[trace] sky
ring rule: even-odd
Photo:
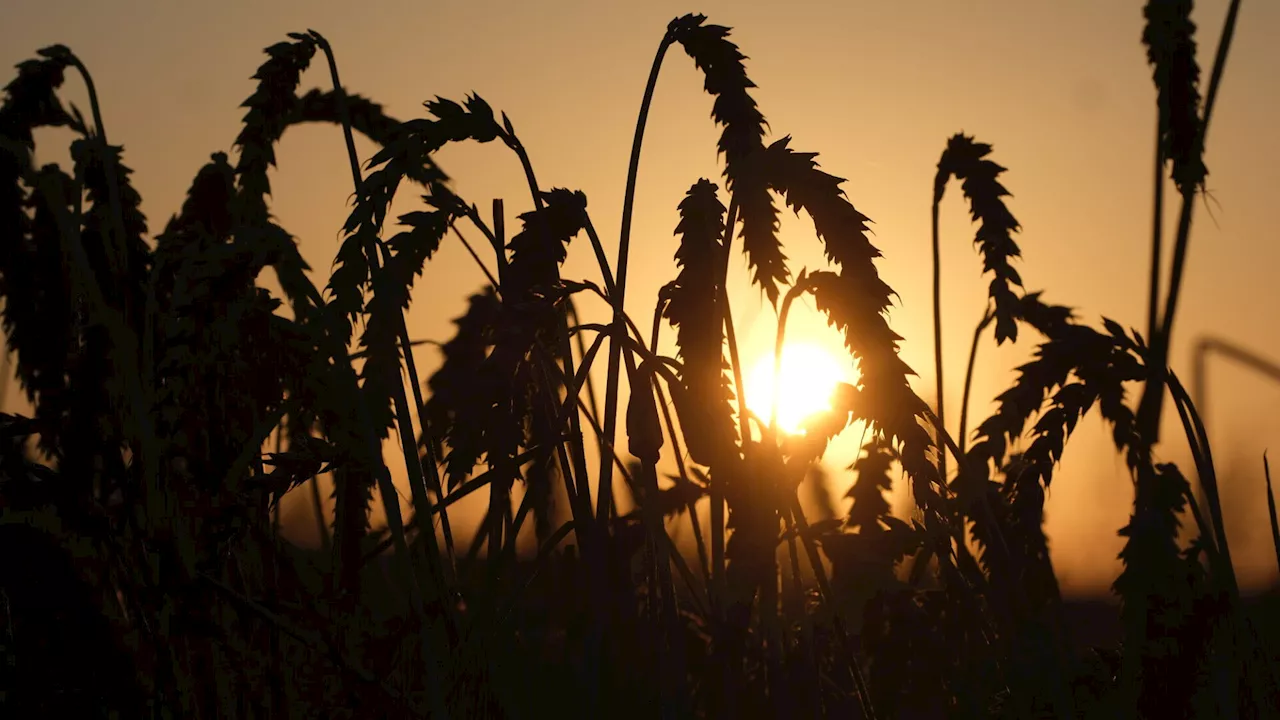
[[[223,0],[216,2],[0,0],[0,67],[9,68],[50,43],[70,46],[93,72],[110,140],[123,146],[154,233],[179,207],[192,177],[214,151],[231,151],[262,48],[308,27],[323,32],[335,49],[344,84],[403,120],[426,115],[423,100],[477,93],[511,118],[544,186],[583,190],[607,252],[614,254],[635,116],[655,49],[670,18],[692,11],[733,28],[773,140],[790,134],[793,149],[818,152],[823,169],[841,177],[851,202],[872,219],[881,275],[898,292],[890,317],[922,398],[934,399],[929,216],[933,174],[947,138],[960,130],[992,145],[1018,221],[1024,283],[1096,325],[1103,315],[1128,326],[1145,326],[1156,100],[1142,44],[1142,1],[1086,0],[1070,3],[933,0],[908,3],[722,2],[380,2]],[[1275,312],[1280,306],[1280,244],[1270,212],[1280,191],[1280,43],[1280,3],[1244,2],[1207,144],[1209,198],[1197,206],[1170,364],[1189,378],[1196,342],[1212,336],[1280,360]],[[668,54],[653,102],[639,174],[627,310],[646,329],[659,286],[674,278],[676,206],[691,184],[703,176],[723,185],[709,98],[691,61],[677,49]],[[1277,576],[1264,500],[1263,450],[1280,450],[1280,386],[1217,357],[1208,362],[1210,394],[1202,410],[1219,466],[1229,540],[1243,586],[1261,588]],[[1096,414],[1076,430],[1049,493],[1046,525],[1062,586],[1078,592],[1104,592],[1119,571],[1117,530],[1128,520],[1133,490]],[[316,126],[291,130],[278,150],[271,211],[298,240],[321,285],[326,280],[349,206],[350,178],[340,129]],[[944,363],[949,427],[956,428],[968,345],[984,307],[986,288],[965,203],[953,185],[942,207]],[[456,241],[444,245],[417,283],[409,320],[411,336],[443,340],[484,277]],[[519,163],[504,147],[469,145],[447,148],[438,158],[460,194],[487,210],[493,198],[504,198],[509,228],[530,205]],[[729,284],[745,364],[771,351],[776,314],[747,283],[745,260],[735,255]],[[984,416],[1033,346],[1025,339],[1017,347],[983,344],[975,378],[971,425]],[[823,264],[810,222],[785,212],[782,233],[792,273]],[[1227,6],[1225,0],[1196,3],[1201,72],[1207,77]],[[841,341],[808,304],[794,309],[788,336],[839,351]],[[571,247],[564,277],[600,281],[588,243],[581,237]],[[1190,459],[1171,411],[1160,453],[1192,474]],[[843,484],[858,441],[851,430],[830,449],[828,464]],[[285,524],[307,542],[308,501],[291,497]],[[64,158],[57,136],[42,136],[41,161]],[[318,62],[303,78],[303,90],[329,83]],[[424,345],[416,356],[427,372],[439,362],[437,350]],[[70,80],[64,96],[86,108],[83,86]],[[394,210],[411,211],[418,198],[403,191]],[[22,407],[17,389],[9,389],[6,408]],[[357,148],[366,159],[374,148],[361,140]]]

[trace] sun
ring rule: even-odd
[[[786,343],[783,348],[780,376],[778,419],[779,430],[789,434],[801,434],[804,421],[816,413],[829,409],[832,394],[837,384],[848,375],[834,356],[819,346],[808,343]],[[771,353],[759,357],[746,381],[748,407],[765,423],[769,422],[772,408],[774,357]]]

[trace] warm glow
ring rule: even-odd
[[[844,379],[845,373],[835,357],[818,346],[806,343],[786,343],[783,350],[780,376],[778,418],[779,430],[791,434],[800,434],[802,425],[807,418],[830,407],[831,396],[836,384]],[[768,423],[771,415],[773,388],[774,356],[770,354],[759,357],[747,379],[747,405],[763,422]]]

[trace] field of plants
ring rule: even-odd
[[[730,30],[692,13],[672,20],[660,38],[638,113],[616,245],[602,242],[582,191],[543,186],[513,121],[479,96],[426,101],[424,116],[402,121],[342,85],[334,49],[317,31],[295,32],[266,49],[232,149],[213,152],[160,232],[143,215],[123,147],[111,144],[89,69],[67,46],[46,46],[17,68],[0,105],[0,294],[10,363],[33,412],[0,416],[0,709],[5,717],[330,718],[787,718],[1280,717],[1280,642],[1275,619],[1239,591],[1212,451],[1194,396],[1168,362],[1197,207],[1206,185],[1205,146],[1241,3],[1234,0],[1203,73],[1189,0],[1149,0],[1143,33],[1157,118],[1148,323],[1137,329],[1050,303],[1023,283],[1016,220],[992,138],[940,137],[932,210],[935,387],[922,400],[888,317],[894,290],[881,278],[867,218],[817,156],[767,125]],[[1073,635],[1043,526],[1046,495],[1070,436],[1087,413],[1101,416],[1134,487],[1118,578],[1117,642],[1085,646]],[[688,59],[704,77],[724,175],[689,179],[674,231],[680,243],[650,317],[625,313],[639,162],[661,66]],[[277,143],[289,127],[329,123],[344,136],[354,195],[328,276],[309,266],[270,208]],[[939,216],[948,189],[970,208],[975,248],[990,291],[972,336],[958,425],[946,428]],[[801,300],[817,306],[858,371],[798,427],[779,417],[789,312]],[[422,271],[444,243],[462,245],[487,284],[470,297],[433,373],[419,372],[405,315],[412,302],[432,302]],[[727,278],[739,252],[778,318],[769,413],[753,412]],[[518,227],[507,227],[504,200],[462,197],[435,158],[446,145],[470,141],[504,147],[528,182]],[[967,417],[976,355],[991,342],[1034,347],[986,418]],[[836,436],[857,433],[861,449],[843,506],[827,502],[818,463]],[[292,491],[318,508],[320,550],[302,549],[281,536],[280,499]],[[796,269],[778,229],[786,212],[805,218],[826,266]],[[36,135],[51,127],[73,136],[67,166],[36,162]],[[1165,461],[1156,444],[1180,433],[1190,446],[1193,468]],[[895,482],[910,487],[912,518],[895,517],[887,498]],[[569,251],[595,258],[592,278],[561,274]],[[59,95],[71,78],[89,89],[85,113]],[[488,498],[478,525],[456,512],[462,499]],[[327,67],[330,84],[305,90],[300,76],[309,66]],[[386,448],[404,460],[409,496],[394,485]],[[415,210],[389,218],[396,194],[421,196]],[[1270,530],[1280,564],[1280,528],[1270,493]],[[361,161],[357,133],[379,148]],[[1181,423],[1160,427],[1170,404]],[[661,355],[664,334],[679,352]]]

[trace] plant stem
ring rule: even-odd
[[[330,558],[331,548],[331,541],[328,527],[327,514],[324,509],[322,497],[319,488],[319,476],[312,476],[309,482],[312,498],[312,503],[317,522],[321,547],[324,555]]]
[[[1198,448],[1203,457],[1204,469],[1201,478],[1202,485],[1206,493],[1219,551],[1222,557],[1225,575],[1224,580],[1233,598],[1238,598],[1239,592],[1225,530],[1215,468],[1207,433],[1197,411],[1175,373],[1169,371],[1167,376],[1170,390],[1176,402],[1184,409],[1190,420],[1195,434],[1188,434],[1188,441]]]
[[[1274,548],[1276,553],[1278,567],[1280,567],[1280,523],[1277,519],[1277,511],[1276,507],[1275,494],[1272,487],[1270,470],[1266,452],[1263,453],[1264,468],[1264,473],[1268,497],[1268,508]]]
[[[113,272],[113,280],[118,283],[127,263],[127,246],[115,159],[109,146],[95,84],[87,68],[75,54],[67,51],[67,60],[80,74],[86,86],[106,181],[111,212],[114,252],[108,254]],[[119,288],[114,288],[124,305],[124,313],[119,327],[126,333],[115,332],[115,343],[126,342],[118,347],[125,351],[131,361],[123,367],[123,372],[131,376],[138,388],[132,406],[135,413],[151,406],[150,399],[154,396],[153,327],[154,302],[147,302],[144,318],[144,333],[138,339],[132,329],[127,327],[130,315],[127,297]],[[155,489],[159,482],[158,438],[154,436],[153,423],[148,419],[135,417],[134,421],[141,436],[141,464],[146,487]],[[78,223],[76,227],[61,226],[64,236],[69,231],[78,234]],[[107,301],[98,287],[102,303]],[[81,201],[78,196],[75,201],[77,209]]]
[[[805,517],[797,496],[793,493],[789,495],[790,512],[798,528],[799,533],[818,583],[820,592],[826,608],[831,613],[839,643],[854,679],[856,695],[864,717],[868,720],[875,720],[876,716],[856,655],[853,650],[843,620],[835,602],[833,592],[825,568],[822,564],[818,551],[814,544],[810,527]]]
[[[586,217],[585,229],[597,259],[608,298],[612,298],[616,292],[613,273],[597,232],[588,213]]]
[[[498,281],[475,251],[471,245],[461,233],[454,223],[450,223],[450,228],[455,234],[481,270],[496,293],[500,293],[500,285]]]
[[[736,201],[731,201],[725,229],[723,266],[719,280],[717,302],[724,319],[725,339],[728,346],[736,393],[736,399],[739,411],[739,421],[741,440],[744,447],[751,442],[747,405],[741,364],[738,353],[738,349],[727,289],[727,275],[732,243],[738,210]]]
[[[1146,384],[1139,406],[1139,428],[1148,443],[1154,445],[1159,439],[1160,419],[1172,332],[1181,286],[1189,240],[1194,203],[1195,186],[1181,187],[1181,206],[1170,276],[1169,292],[1166,300],[1159,333],[1150,339],[1152,353],[1148,366],[1155,369],[1153,376]],[[1232,0],[1218,45],[1195,148],[1197,156],[1203,156],[1209,124],[1224,70],[1238,15],[1240,0]]]
[[[1163,152],[1165,125],[1163,116],[1158,110],[1157,119],[1153,205],[1152,236],[1152,250],[1149,297],[1147,339],[1153,339],[1158,329],[1159,317],[1160,281],[1162,272],[1162,252],[1164,181],[1165,158]]]
[[[611,339],[606,390],[604,421],[605,439],[612,445],[616,432],[621,356],[621,337],[627,333],[622,318],[624,312],[630,237],[637,179],[644,134],[649,112],[664,56],[673,41],[671,33],[667,32],[660,43],[650,70],[637,120],[629,164],[622,213],[616,279],[616,295],[612,296],[614,316],[613,320],[615,336]],[[607,532],[607,520],[612,498],[612,476],[607,458],[602,458],[596,513],[601,529]]]
[[[678,435],[676,432],[671,412],[660,383],[655,382],[654,387],[657,394],[659,407],[662,412],[665,425],[672,444],[673,453],[681,482],[687,486],[692,483],[689,479]],[[706,546],[700,523],[697,516],[696,499],[688,501],[687,506],[694,536],[704,581],[709,588],[711,579]]]
[[[989,309],[975,330],[968,360],[962,397],[961,411],[957,441],[959,451],[964,454],[966,447],[968,414],[970,402],[972,381],[976,363],[976,357],[982,333],[986,330],[995,319],[994,309]]]
[[[599,413],[592,377],[589,372],[584,379],[588,405],[592,414],[598,417]],[[588,363],[588,352],[581,334],[574,334],[579,358],[579,369],[583,363]],[[577,312],[573,298],[566,298],[567,309],[575,326],[580,323],[580,317]]]
[[[420,534],[425,536],[428,566],[432,574],[438,600],[447,597],[448,580],[440,575],[440,553],[430,512],[431,504],[412,426],[412,418],[401,378],[398,372],[393,385],[396,418],[415,506],[428,512],[416,512]],[[338,105],[355,191],[359,193],[363,184],[344,91],[341,84],[334,54],[327,40],[312,30],[312,36],[326,55]],[[412,566],[404,531],[398,496],[395,492],[385,463],[380,463],[381,487],[386,512],[397,542],[397,551],[405,551],[405,566]],[[368,238],[365,250],[376,292],[385,285],[376,238]],[[416,388],[419,382],[412,366],[412,347],[402,312],[397,307],[399,342],[410,364],[410,381]],[[433,712],[441,717],[448,717],[437,673],[428,673]],[[419,419],[429,454],[433,444],[427,419],[423,415]],[[430,462],[430,470],[437,496],[443,497],[443,492],[435,462]],[[424,634],[423,649],[428,658],[436,657],[436,664],[443,671],[443,660],[431,652]],[[381,456],[381,447],[370,437],[372,460]],[[425,620],[426,616],[419,599],[415,604],[419,618]],[[448,569],[453,567],[453,556],[450,552]],[[363,393],[359,393],[363,410],[368,413],[363,401]],[[377,223],[380,228],[383,219],[379,217]],[[441,638],[436,638],[438,650]]]
[[[429,510],[431,506],[425,481],[430,480],[432,492],[443,499],[443,489],[434,455],[434,446],[428,420],[419,411],[419,422],[427,450],[429,472],[425,474],[417,448],[417,442],[413,435],[412,416],[404,390],[402,378],[397,374],[393,386],[397,422],[413,495],[414,504]],[[310,32],[326,56],[338,106],[355,192],[359,193],[363,184],[345,93],[340,81],[335,55],[327,40],[317,32]],[[420,383],[412,353],[412,344],[402,312],[397,307],[399,344],[405,359],[410,384],[420,411],[423,406],[420,393]],[[439,570],[439,550],[429,512],[414,514],[424,525],[418,529],[424,535],[429,554],[428,567],[436,574]],[[376,241],[370,238],[365,249],[377,293],[378,286],[385,284]],[[455,563],[451,530],[447,512],[442,512],[441,520],[446,541],[449,562],[445,568],[451,574],[435,580],[450,584]],[[377,221],[380,228],[383,220],[380,216]],[[397,501],[394,513],[399,514]]]
[[[940,198],[935,196],[931,209],[932,247],[932,292],[936,383],[936,415],[938,419],[937,435],[941,436],[945,431],[944,388],[944,369],[942,349],[941,288],[940,242],[939,223]],[[938,453],[938,466],[940,479],[944,485],[947,481],[946,451]]]
[[[575,452],[571,461],[564,451],[564,443],[557,443],[557,452],[563,481],[573,517],[573,532],[580,548],[589,547],[591,532],[589,523],[592,519],[589,490],[587,483],[585,458],[580,451],[583,447],[580,422],[571,426],[571,433],[575,433]],[[552,394],[546,391],[560,384],[564,385],[571,399],[576,399],[580,403],[576,378],[550,378],[550,369],[560,370],[552,363],[545,362],[544,356],[540,352],[538,365],[546,403],[552,403]],[[549,420],[553,423],[561,417],[556,407],[550,407],[546,410]],[[578,410],[575,404],[569,418],[578,418]]]
[[[573,466],[569,465],[561,444],[561,472],[574,476],[579,502],[585,501],[588,517],[576,518],[575,527],[582,526],[585,530],[591,526],[585,521],[589,519],[590,499],[587,469],[579,415],[576,409],[569,414],[571,441],[573,445]],[[504,141],[519,157],[536,210],[544,210],[544,201],[528,154],[516,135],[512,125],[504,112],[503,117],[506,130],[503,134]],[[560,325],[558,339],[563,378],[572,379],[576,377],[575,363],[568,333],[568,308],[561,305],[558,315]],[[543,376],[548,380],[546,390],[549,398],[558,396],[558,387],[550,383],[544,366]],[[500,201],[495,201],[495,223],[504,223]],[[610,286],[607,265],[601,268],[606,277],[606,286]],[[500,228],[498,234],[499,243],[505,243]],[[566,386],[568,392],[577,393],[579,389]]]
[[[1202,417],[1208,414],[1208,389],[1207,362],[1212,353],[1218,353],[1259,373],[1271,380],[1280,383],[1280,365],[1265,358],[1245,348],[1224,339],[1209,337],[1198,340],[1193,353],[1193,373],[1191,381],[1190,400],[1191,404],[1198,409]],[[1207,505],[1203,480],[1197,487],[1197,498]]]
[[[94,82],[85,65],[72,53],[68,53],[68,59],[71,65],[76,68],[85,83],[89,98],[94,125],[96,129],[96,139],[99,149],[108,188],[108,196],[112,217],[114,252],[109,255],[114,275],[118,281],[120,273],[124,272],[127,251],[122,209],[117,181],[118,177],[113,156],[110,150]]]
[[[790,288],[784,297],[779,316],[776,333],[769,428],[770,442],[774,442],[778,435],[777,421],[778,411],[778,405],[780,401],[781,369],[786,326],[790,308],[795,298],[809,290],[809,286],[805,283],[806,273],[802,270],[794,285]]]
[[[679,658],[667,654],[673,652],[672,642],[676,635],[677,612],[675,589],[667,543],[659,541],[658,535],[666,536],[663,516],[658,507],[658,493],[656,463],[652,458],[641,459],[641,475],[639,479],[641,491],[641,517],[647,527],[656,574],[657,587],[650,586],[650,599],[659,598],[661,639],[658,643],[657,671],[663,696],[672,691],[674,682],[669,669]],[[652,402],[654,381],[643,379],[639,385],[632,388],[632,393],[649,393],[648,402]],[[625,358],[629,378],[644,379],[636,369],[634,354],[627,352]]]

